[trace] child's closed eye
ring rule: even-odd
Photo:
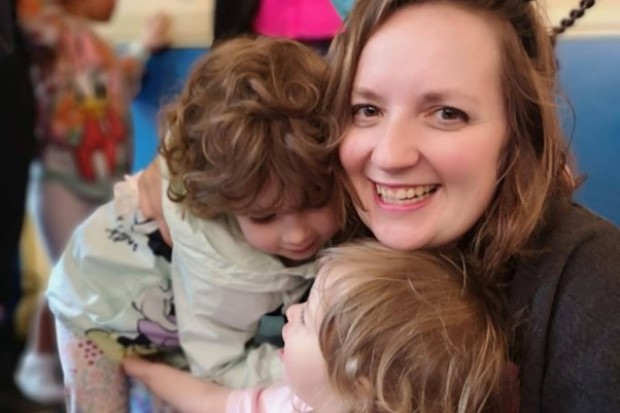
[[[276,214],[267,214],[269,215],[259,216],[250,216],[249,218],[253,223],[258,224],[266,224],[271,222],[276,218]]]

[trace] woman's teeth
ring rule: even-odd
[[[394,188],[376,184],[376,191],[384,203],[401,205],[402,204],[412,204],[420,201],[431,195],[438,187],[438,185],[423,185],[410,187]]]

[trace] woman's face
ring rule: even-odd
[[[446,3],[427,3],[406,7],[395,14],[372,35],[362,52],[352,90],[351,105],[353,120],[346,132],[340,150],[341,162],[361,202],[357,207],[358,214],[380,242],[389,247],[404,250],[442,246],[454,242],[473,226],[489,205],[496,187],[499,156],[507,137],[507,123],[500,79],[501,61],[498,24],[486,16],[475,14]]]

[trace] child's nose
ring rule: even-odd
[[[302,244],[308,239],[310,231],[309,227],[306,222],[305,218],[300,214],[290,214],[286,219],[284,224],[285,226],[282,234],[282,238],[283,242],[289,245],[297,245]]]
[[[294,313],[293,313],[299,305],[300,304],[291,304],[287,309],[284,314],[284,317],[286,322],[289,322],[289,320],[293,319]]]

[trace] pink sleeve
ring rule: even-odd
[[[309,412],[312,410],[297,398],[292,392],[288,386],[282,384],[266,387],[258,387],[232,391],[228,397],[226,407],[226,413],[298,413]]]

